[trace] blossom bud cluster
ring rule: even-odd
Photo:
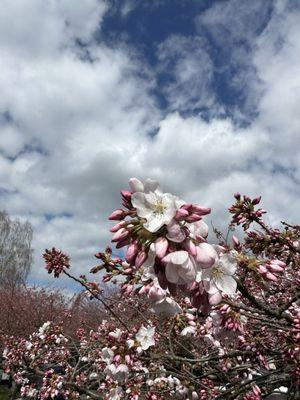
[[[44,255],[43,253],[43,257],[46,262],[46,268],[49,274],[54,273],[54,277],[58,278],[60,274],[64,271],[65,268],[69,268],[70,266],[70,258],[61,251],[54,248],[54,247],[50,250],[46,249]]]
[[[247,321],[246,317],[242,315],[240,314],[242,313],[232,310],[232,309],[229,305],[225,304],[219,308],[219,310],[222,318],[221,323],[221,324],[226,330],[230,330],[241,333],[244,332],[244,325]]]
[[[276,282],[278,279],[277,274],[279,274],[283,273],[286,267],[286,265],[283,261],[277,260],[269,260],[263,264],[258,266],[258,271],[263,277],[263,278],[267,280]]]
[[[242,225],[245,231],[249,228],[250,224],[254,221],[259,221],[263,215],[263,214],[267,212],[263,209],[259,209],[255,210],[255,206],[259,204],[261,200],[261,196],[257,197],[253,199],[246,195],[242,196],[238,193],[235,194],[236,203],[229,208],[229,212],[233,214],[232,221],[233,224]]]

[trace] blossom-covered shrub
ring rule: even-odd
[[[229,232],[242,225],[244,238],[233,236],[230,240],[215,229],[219,243],[211,244],[208,240],[208,226],[203,219],[210,213],[209,207],[187,203],[176,196],[162,191],[157,182],[149,179],[142,182],[134,178],[130,180],[130,190],[121,191],[122,207],[111,214],[110,219],[117,222],[111,229],[113,242],[117,249],[125,248],[124,258],[115,254],[110,246],[95,255],[100,262],[90,271],[95,274],[101,271],[101,280],[117,285],[121,290],[117,302],[107,298],[100,288],[100,282],[87,280],[86,276],[73,277],[70,258],[59,250],[47,250],[44,256],[48,272],[57,277],[62,273],[81,284],[88,296],[99,301],[105,309],[106,317],[96,330],[78,329],[74,338],[68,338],[61,325],[49,322],[28,337],[20,339],[8,338],[4,352],[6,370],[20,386],[21,393],[24,398],[52,399],[59,395],[66,399],[84,398],[113,400],[122,399],[138,400],[189,399],[236,399],[251,400],[281,398],[291,399],[299,397],[300,373],[300,309],[299,305],[300,255],[300,227],[284,223],[282,229],[269,227],[262,218],[266,211],[256,208],[261,199],[235,194],[236,203],[228,209],[233,216]]]
[[[85,326],[91,329],[97,327],[103,318],[103,307],[95,301],[91,302],[87,300],[85,296],[79,294],[69,297],[61,290],[57,289],[50,289],[35,287],[29,287],[24,285],[17,288],[9,288],[0,290],[0,349],[3,349],[3,338],[7,335],[12,335],[17,338],[29,335],[41,326],[45,321],[50,321],[63,324],[65,332],[71,335],[80,327]]]

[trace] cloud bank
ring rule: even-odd
[[[123,39],[108,44],[101,29],[111,3],[105,1],[87,0],[75,4],[71,0],[47,1],[31,0],[25,3],[19,0],[5,0],[0,10],[0,190],[0,204],[11,216],[29,220],[34,228],[35,263],[30,279],[46,283],[48,278],[42,267],[41,253],[45,247],[57,246],[70,254],[78,272],[85,273],[94,262],[92,255],[109,241],[107,215],[118,205],[120,189],[125,187],[130,176],[158,178],[166,189],[181,195],[184,199],[211,206],[214,224],[224,228],[230,217],[226,212],[235,191],[256,195],[262,194],[264,207],[270,210],[270,222],[277,225],[282,218],[299,224],[299,212],[295,205],[299,199],[300,161],[300,8],[294,1],[261,2],[242,3],[235,0],[216,2],[190,20],[195,28],[193,36],[174,31],[156,44],[156,65],[151,65],[135,44]],[[120,11],[125,20],[132,11],[129,6]],[[164,98],[165,106],[160,106],[160,96]]]

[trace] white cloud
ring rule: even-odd
[[[265,19],[271,4],[271,2],[267,0],[266,1],[254,0],[250,2],[242,2],[238,0],[230,0],[226,1],[213,3],[213,5],[198,16],[197,21],[198,29],[201,29],[203,26],[208,29],[218,43],[228,47],[232,43],[238,44],[244,41],[251,41],[258,34]]]
[[[279,2],[273,17],[265,30],[259,38],[257,42],[257,49],[254,59],[258,75],[263,83],[264,94],[259,104],[260,114],[256,123],[264,127],[270,134],[272,138],[272,145],[270,157],[273,162],[286,168],[290,168],[295,169],[295,176],[300,180],[300,136],[299,132],[300,126],[300,61],[299,57],[300,51],[300,11],[299,7],[295,9],[289,9],[288,4],[283,8],[283,2]]]
[[[106,1],[90,0],[78,1],[75,6],[73,0],[31,0],[27,1],[19,0],[4,0],[1,2],[0,19],[0,40],[1,50],[7,54],[11,54],[12,52],[21,57],[28,57],[34,59],[39,57],[48,58],[52,58],[63,48],[71,44],[75,38],[85,41],[89,41],[97,28],[100,24],[107,7]],[[15,70],[19,65],[15,64]]]
[[[160,71],[168,75],[169,82],[162,88],[168,100],[170,110],[176,110],[192,112],[195,110],[202,108],[209,111],[209,115],[214,115],[220,108],[217,103],[214,92],[212,88],[214,67],[211,59],[205,47],[205,43],[201,38],[189,37],[188,38],[178,35],[174,35],[169,37],[162,43],[158,47],[158,58],[160,62]]]
[[[196,28],[199,35],[209,38],[209,41],[213,43],[212,53],[217,54],[218,62],[215,66],[215,70],[216,76],[221,76],[225,89],[231,98],[231,106],[227,108],[227,113],[233,116],[236,121],[245,122],[249,122],[257,112],[257,104],[261,94],[261,88],[260,84],[253,61],[253,52],[256,46],[256,39],[264,29],[271,11],[272,2],[268,0],[262,1],[258,0],[254,0],[250,2],[244,2],[237,0],[227,0],[229,1],[214,2],[212,6],[207,9],[196,18]]]
[[[196,201],[213,207],[214,225],[225,226],[228,219],[226,208],[230,205],[233,192],[238,191],[254,195],[263,194],[264,207],[271,210],[270,222],[278,223],[282,218],[299,221],[298,211],[294,208],[300,192],[294,181],[299,178],[300,87],[299,82],[300,12],[286,8],[276,9],[264,32],[253,34],[253,29],[247,25],[245,36],[252,39],[251,54],[245,58],[236,51],[233,57],[242,58],[254,75],[241,75],[235,79],[246,82],[248,96],[257,101],[259,116],[246,128],[237,127],[232,119],[217,118],[220,106],[213,91],[212,72],[215,68],[201,39],[171,37],[160,46],[161,65],[167,65],[171,57],[173,82],[168,87],[166,93],[172,105],[170,112],[163,116],[151,94],[155,82],[133,50],[120,44],[113,49],[94,41],[93,36],[101,22],[108,3],[92,0],[76,3],[69,1],[28,1],[9,0],[0,11],[0,90],[0,114],[11,116],[0,120],[0,180],[1,206],[13,216],[29,219],[34,227],[34,242],[36,261],[32,276],[47,280],[40,254],[45,247],[57,246],[71,254],[76,266],[76,271],[87,272],[94,262],[93,256],[109,239],[107,216],[119,203],[119,190],[125,187],[130,176],[158,178],[166,188],[180,195],[188,201]],[[214,120],[205,121],[198,116],[186,117],[175,111],[186,111],[208,105],[213,109]],[[81,51],[75,44],[76,37],[88,42],[88,50],[93,62],[83,58]],[[218,23],[225,29],[228,24],[242,30],[235,16],[225,22],[228,12],[224,12],[224,19]],[[238,40],[238,33],[229,33],[233,40]],[[150,132],[159,127],[157,134],[153,138]],[[52,214],[50,221],[44,214]],[[250,8],[250,12],[256,13],[256,9]],[[249,17],[245,10],[245,20]]]

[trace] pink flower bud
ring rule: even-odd
[[[191,214],[187,217],[185,218],[186,222],[191,223],[193,223],[201,220],[202,217],[199,214],[193,213]]]
[[[130,365],[132,362],[131,363],[131,358],[129,354],[127,354],[126,353],[125,358],[126,363]]]
[[[173,220],[167,225],[167,228],[168,232],[167,237],[170,241],[179,243],[185,240],[187,234],[186,232],[179,223]]]
[[[188,203],[185,204],[180,207],[180,209],[183,209],[189,211],[192,209],[192,204]]]
[[[202,243],[197,246],[197,252],[196,261],[200,264],[201,268],[208,268],[212,267],[215,262],[217,261],[218,257],[218,255],[215,249],[212,245],[206,243]]]
[[[193,314],[187,313],[186,316],[187,319],[191,321],[194,321],[196,318]]]
[[[120,229],[114,234],[112,238],[112,242],[116,242],[121,241],[127,237],[129,233],[128,229],[122,228]]]
[[[235,246],[239,247],[240,246],[240,242],[236,236],[234,234],[232,237],[232,240]]]
[[[276,264],[273,264],[272,262],[268,265],[268,269],[271,273],[272,272],[276,273],[277,272],[279,273],[284,271],[284,268]]]
[[[148,292],[148,285],[145,285],[144,287],[143,285],[139,291],[139,294],[142,294],[140,295],[145,294]]]
[[[166,254],[168,247],[168,241],[167,239],[163,237],[159,237],[155,242],[155,248],[156,256],[160,258],[163,258]]]
[[[181,209],[177,210],[175,217],[175,219],[179,220],[183,220],[187,217],[189,216],[189,212],[185,209],[183,208],[179,208]]]
[[[197,205],[193,205],[193,212],[198,214],[199,215],[203,216],[211,213],[211,208],[206,207]]]
[[[275,282],[278,280],[276,276],[270,272],[267,272],[265,276],[266,276],[267,279]]]
[[[124,271],[125,274],[131,274],[133,271],[133,269],[131,268],[125,268]]]
[[[132,195],[132,193],[126,190],[123,190],[120,192],[122,197],[126,200],[129,200],[130,202]]]
[[[118,231],[118,230],[124,226],[125,221],[120,221],[120,222],[113,226],[110,230],[110,232],[114,233]]]
[[[143,250],[139,252],[136,258],[135,263],[136,268],[142,267],[141,266],[146,260],[148,256],[146,252]]]
[[[130,244],[127,249],[125,258],[126,260],[129,264],[133,263],[136,257],[138,250],[138,244],[135,242],[134,242]]]
[[[126,295],[127,294],[133,293],[132,292],[134,289],[134,285],[128,284],[127,283],[127,287],[125,293],[126,291]]]
[[[257,396],[260,396],[261,392],[260,388],[256,385],[252,388],[254,394]]]
[[[284,269],[286,267],[286,263],[282,261],[278,260],[273,260],[272,259],[271,264],[280,266],[281,267]]]
[[[125,211],[121,209],[118,209],[116,210],[110,215],[108,219],[111,220],[123,220],[126,215],[126,212]]]
[[[120,355],[116,355],[114,358],[114,361],[117,363],[119,363],[121,359],[121,356]]]
[[[192,240],[186,239],[188,240],[185,240],[183,244],[184,244],[184,248],[191,256],[195,257],[197,254],[197,250],[195,245]]]
[[[129,238],[131,237],[126,237],[126,238],[121,240],[117,242],[116,247],[118,249],[123,247],[129,245],[131,239]]]
[[[259,265],[257,269],[259,273],[264,274],[266,274],[268,272],[266,267],[262,265]]]
[[[261,196],[257,197],[252,200],[252,204],[255,205],[259,204],[261,200]]]
[[[206,239],[200,235],[198,234],[195,235],[195,239],[196,239],[198,243],[206,243]]]
[[[110,275],[105,275],[102,279],[102,280],[104,283],[110,281],[111,277]]]

